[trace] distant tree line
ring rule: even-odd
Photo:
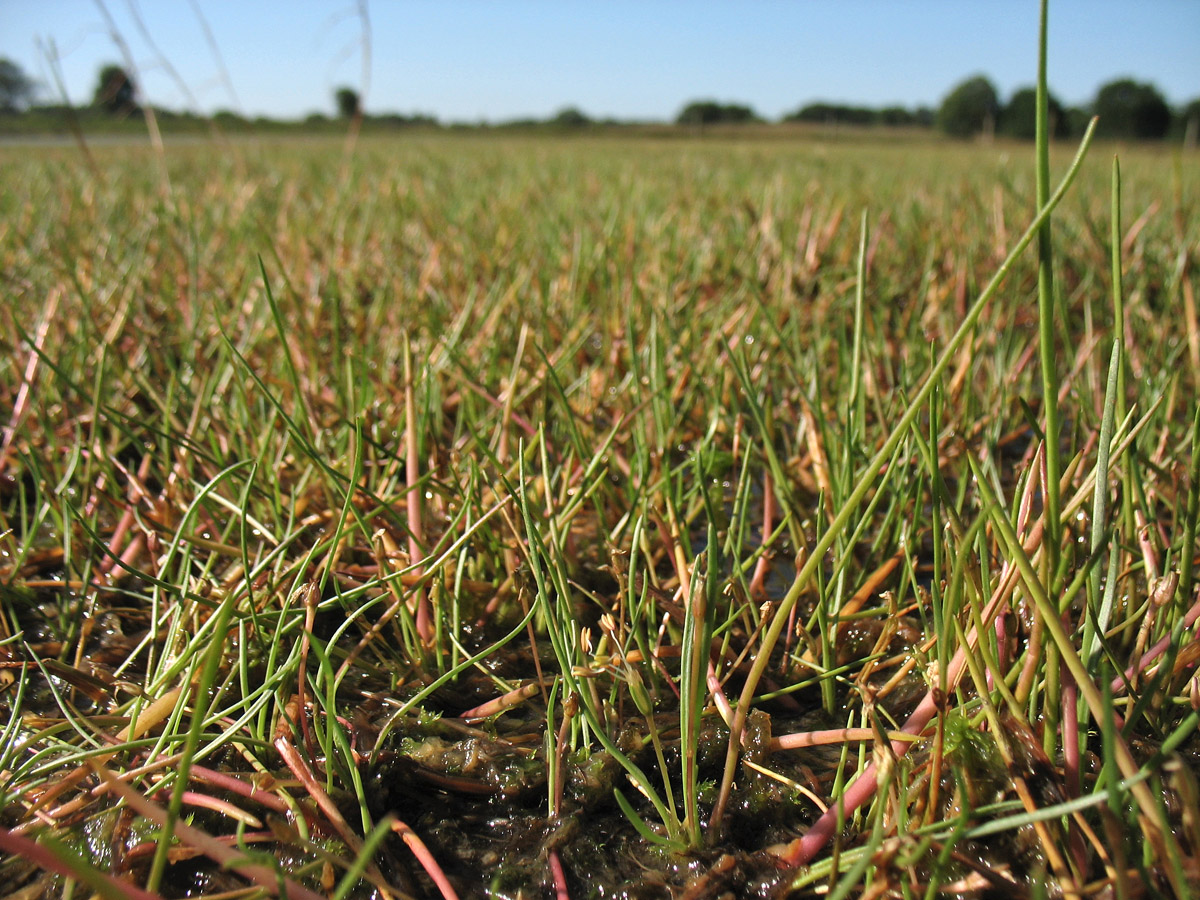
[[[1189,128],[1195,133],[1197,116],[1200,112],[1200,98],[1174,112],[1154,85],[1123,78],[1102,85],[1089,107],[1065,107],[1051,91],[1047,97],[1048,126],[1052,136],[1059,138],[1081,135],[1092,115],[1099,116],[1097,135],[1113,138],[1145,140],[1165,138],[1174,128],[1181,134]],[[936,116],[937,127],[951,136],[964,137],[993,133],[1021,139],[1031,139],[1035,133],[1036,89],[1028,86],[1015,91],[1006,103],[1002,103],[994,86],[985,76],[977,75],[960,82],[943,100]]]
[[[973,75],[953,87],[936,108],[891,105],[879,108],[830,102],[812,102],[782,117],[782,121],[838,126],[904,128],[935,128],[956,139],[995,134],[1018,139],[1032,139],[1035,130],[1036,90],[1023,86],[1003,102],[993,83],[984,75]],[[1092,102],[1084,107],[1066,107],[1051,92],[1047,99],[1049,129],[1054,138],[1080,136],[1093,114],[1100,117],[1097,134],[1110,138],[1144,140],[1186,135],[1193,143],[1200,134],[1200,97],[1174,110],[1154,85],[1123,77],[1101,86]],[[139,111],[137,84],[131,74],[121,66],[110,64],[99,69],[90,110],[71,110],[63,105],[35,105],[41,87],[13,61],[0,57],[0,123],[26,118],[51,122],[65,114],[84,113],[116,119],[127,118]],[[699,98],[684,105],[675,118],[676,124],[701,130],[711,125],[736,125],[766,121],[750,105]],[[335,117],[345,120],[362,117],[363,122],[385,127],[441,126],[432,115],[365,114],[359,92],[344,86],[333,91]],[[595,120],[576,107],[567,106],[546,119],[526,118],[503,123],[499,127],[537,127],[568,131],[593,127],[634,124],[611,119]],[[250,119],[225,109],[210,117],[220,128],[286,127],[290,124],[261,117]],[[205,121],[205,117],[163,110],[158,113],[163,123],[183,127]],[[315,112],[299,123],[307,128],[334,127],[337,119]]]
[[[677,124],[700,126],[722,123],[733,123],[737,124],[762,121],[749,105],[726,103],[720,103],[714,100],[699,100],[687,104],[677,116]]]
[[[823,102],[817,102],[805,106],[784,116],[784,121],[804,122],[816,124],[870,126],[879,125],[893,127],[928,127],[934,124],[935,111],[927,107],[919,107],[911,110],[901,106],[890,106],[878,108]]]
[[[36,94],[37,84],[27,76],[19,66],[6,58],[0,60],[0,111],[11,113],[23,110],[31,104]]]
[[[1004,103],[990,80],[982,75],[973,76],[956,85],[943,99],[937,110],[922,107],[910,111],[901,107],[875,108],[826,103],[812,103],[784,117],[786,121],[821,123],[829,125],[935,126],[949,136],[963,138],[994,134],[1020,139],[1033,139],[1035,132],[1036,88],[1021,87]],[[1131,79],[1119,79],[1103,85],[1088,107],[1065,107],[1052,92],[1047,96],[1048,127],[1055,139],[1081,136],[1092,115],[1099,115],[1098,135],[1132,140],[1161,139],[1173,133],[1184,134],[1190,126],[1194,135],[1200,118],[1200,98],[1174,112],[1154,85],[1139,83]]]

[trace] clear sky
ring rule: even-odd
[[[57,98],[46,48],[55,48],[70,101],[89,102],[101,64],[126,61],[105,20],[106,9],[127,47],[146,98],[160,106],[209,112],[226,107],[252,116],[299,117],[313,111],[333,113],[332,91],[343,84],[361,91],[368,112],[432,113],[445,122],[545,117],[570,104],[597,118],[670,119],[689,99],[706,98],[747,103],[771,119],[818,99],[867,105],[935,106],[955,83],[978,72],[989,76],[1004,98],[1035,77],[1038,4],[1036,0],[607,0],[363,0],[370,20],[370,81],[364,85],[361,20],[353,0],[0,0],[0,57],[9,57],[46,86],[45,100]],[[1123,75],[1153,82],[1173,105],[1200,97],[1200,0],[1052,0],[1049,76],[1052,91],[1066,104],[1087,104],[1102,83]]]

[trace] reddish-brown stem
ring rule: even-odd
[[[119,550],[125,543],[126,537],[135,520],[134,506],[141,500],[147,498],[143,485],[149,473],[151,456],[148,452],[142,458],[135,477],[126,471],[130,481],[127,493],[127,505],[109,540],[110,553],[99,562],[96,570],[100,576],[115,575],[118,570],[133,574],[132,563],[142,551],[145,544],[143,536],[138,533],[123,549]]]
[[[772,739],[769,746],[770,752],[858,741],[873,741],[879,736],[873,728],[845,728],[804,732],[781,735]],[[895,741],[910,743],[914,740],[911,732],[893,732],[888,732],[886,736]]]
[[[197,848],[207,856],[220,864],[227,866],[269,893],[279,895],[285,892],[287,897],[302,900],[321,900],[320,896],[266,866],[248,863],[242,851],[233,849],[210,835],[184,822],[176,820],[172,824],[174,835],[185,844]],[[108,785],[112,791],[121,796],[134,811],[163,828],[168,822],[167,811],[124,783],[102,765],[91,761],[90,766]]]
[[[810,862],[832,837],[840,820],[850,815],[870,799],[877,790],[876,766],[873,760],[862,773],[814,824],[804,836],[796,841],[784,858],[789,865],[797,866]],[[939,705],[935,692],[931,690],[925,696],[900,730],[907,735],[919,735],[937,713]],[[1006,599],[1011,588],[1011,579],[1005,577],[1007,572],[1000,577],[998,588],[981,613],[982,626],[987,627]],[[966,667],[967,647],[961,647],[948,663],[945,683],[947,692],[954,690]],[[1026,552],[1032,552],[1042,540],[1042,529],[1039,521],[1025,545]],[[908,740],[895,739],[890,742],[893,753],[898,757],[906,753],[910,745]],[[967,636],[967,645],[972,648],[978,643],[978,635],[973,626]]]
[[[238,777],[193,764],[190,771],[196,781],[206,783],[230,792],[235,793],[279,813],[290,814],[295,811],[287,802],[274,793],[249,783]]]
[[[12,410],[0,444],[0,474],[7,466],[12,443],[28,406],[33,383],[37,373],[43,347],[49,326],[54,317],[63,291],[61,287],[56,287],[49,292],[46,310],[39,324]]]
[[[319,783],[303,758],[286,736],[280,736],[273,743],[289,769],[305,789],[350,851],[357,854],[362,851],[362,841],[349,825],[334,802]],[[367,864],[367,872],[378,882],[382,882],[383,878],[374,862]]]
[[[485,719],[516,706],[537,694],[541,689],[540,683],[534,682],[520,687],[459,714],[459,718],[470,721],[476,721]]]
[[[78,873],[67,863],[47,847],[35,841],[0,826],[0,849],[11,858],[22,858],[47,872],[52,872],[68,879],[77,877]],[[161,894],[148,892],[116,876],[93,870],[93,875],[96,880],[105,884],[112,890],[132,900],[162,900]]]
[[[407,824],[397,819],[392,825],[392,830],[400,836],[434,883],[445,900],[458,900],[457,894],[443,871],[428,848],[417,834]]]
[[[550,849],[548,856],[548,860],[554,884],[556,900],[570,900],[565,873],[556,849]]]
[[[262,822],[252,814],[229,802],[206,794],[192,791],[183,791],[182,796],[183,803],[192,806],[212,810],[258,830],[263,827]]]
[[[769,470],[763,473],[763,498],[761,547],[767,547],[773,535],[776,502],[775,501],[773,480]],[[765,580],[770,570],[768,554],[764,551],[757,561],[749,586],[752,597],[760,598],[766,596]],[[790,645],[791,634],[789,629],[788,640]],[[791,647],[785,647],[785,652]]]
[[[1171,643],[1172,637],[1168,635],[1157,642],[1142,654],[1137,661],[1126,669],[1123,677],[1119,676],[1113,679],[1110,686],[1111,691],[1115,694],[1124,692],[1128,681],[1144,671],[1159,657],[1167,650]],[[1200,617],[1200,598],[1190,607],[1184,618],[1184,628],[1190,628]]]

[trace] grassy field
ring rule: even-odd
[[[1170,150],[1093,146],[1053,214],[1053,290],[1040,316],[1036,244],[1010,258],[1037,212],[1032,147],[907,141],[445,137],[364,138],[351,156],[332,139],[95,148],[91,166],[75,150],[0,149],[0,426],[0,881],[18,896],[242,896],[237,891],[349,897],[1056,896],[1180,896],[1200,879],[1196,554],[1200,349],[1196,303],[1200,166]],[[1052,153],[1054,182],[1069,170],[1073,146]],[[1120,221],[1114,222],[1113,153],[1120,153]],[[1058,431],[1047,455],[1047,408]]]

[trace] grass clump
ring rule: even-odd
[[[1105,161],[1045,158],[1069,190],[1036,180],[1016,147],[423,137],[363,140],[351,159],[333,142],[234,143],[228,155],[192,145],[168,148],[165,180],[138,148],[96,148],[98,176],[67,154],[3,151],[0,233],[6,343],[0,393],[9,412],[0,465],[0,806],[6,882],[59,895],[73,888],[161,897],[287,884],[288,896],[665,896],[978,893],[1169,894],[1196,879],[1195,589],[1200,348],[1194,300],[1195,173],[1158,148],[1122,153],[1119,203]],[[1054,203],[1053,279],[1026,252]]]

